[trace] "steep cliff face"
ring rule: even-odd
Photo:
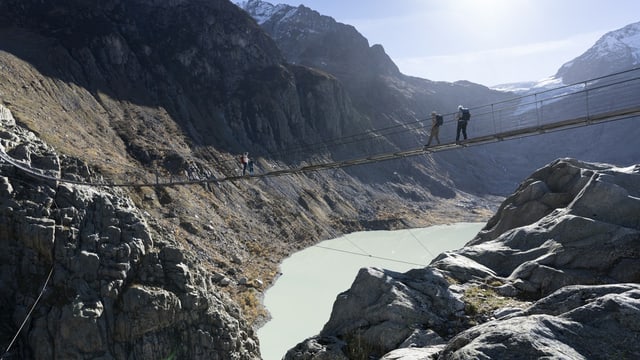
[[[58,1],[48,4],[26,1],[17,2],[7,1],[2,6],[5,29],[3,48],[34,65],[43,75],[53,77],[89,90],[108,114],[112,127],[127,128],[145,116],[154,117],[147,111],[137,115],[119,112],[122,102],[150,108],[162,108],[182,129],[196,145],[214,146],[218,149],[239,151],[249,145],[266,150],[298,144],[303,139],[316,140],[319,136],[336,137],[343,133],[320,133],[309,127],[299,109],[307,99],[299,97],[295,75],[286,65],[274,42],[240,10],[228,1],[179,1],[164,3],[141,1],[112,1],[105,4],[89,4],[73,1]],[[120,129],[117,134],[132,148],[151,153],[139,160],[157,159],[161,155],[136,134]],[[354,131],[361,130],[358,118],[352,119]],[[303,86],[303,91],[312,93],[316,88]],[[265,88],[270,91],[269,96],[258,96]],[[25,31],[31,33],[31,37],[24,36]]]
[[[252,0],[238,4],[250,14],[254,15],[262,28],[276,40],[279,47],[289,62],[296,64],[303,64],[327,71],[340,77],[358,77],[363,78],[381,75],[390,75],[395,76],[400,74],[398,68],[386,54],[381,45],[375,45],[370,47],[368,41],[353,26],[336,22],[333,18],[319,14],[318,12],[302,5],[297,7],[282,5],[275,5],[258,0]]]
[[[153,220],[136,208],[132,200],[120,191],[106,188],[95,188],[42,179],[17,168],[3,158],[0,162],[0,260],[2,264],[0,275],[0,298],[2,322],[0,337],[4,352],[14,335],[20,335],[3,358],[37,359],[94,359],[99,358],[126,359],[179,358],[202,359],[259,359],[259,351],[252,330],[226,295],[216,290],[214,279],[169,233],[153,230]],[[22,167],[43,169],[48,176],[70,179],[85,178],[91,175],[90,168],[76,159],[61,156],[31,133],[17,126],[10,112],[1,106],[0,111],[2,154],[17,160]],[[19,328],[24,320],[27,326]]]
[[[637,345],[640,329],[637,325],[640,318],[640,221],[637,215],[640,210],[640,165],[622,168],[604,164],[586,163],[571,159],[559,159],[531,175],[504,203],[482,231],[463,248],[439,255],[427,268],[412,270],[403,274],[371,268],[361,269],[349,290],[338,295],[330,318],[318,336],[307,340],[288,352],[286,359],[365,359],[369,358],[398,359],[432,358],[443,359],[493,358],[634,358],[640,355]]]

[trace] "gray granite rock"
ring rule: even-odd
[[[89,187],[48,180],[42,180],[22,169],[18,169],[2,158],[0,162],[0,301],[2,305],[3,336],[9,336],[27,316],[50,271],[54,270],[41,299],[19,338],[19,343],[6,356],[31,359],[259,359],[259,352],[255,335],[231,300],[210,288],[209,274],[197,264],[183,248],[160,232],[154,236],[143,215],[126,196],[116,189]],[[55,152],[30,133],[11,122],[10,113],[0,105],[0,122],[5,132],[12,134],[12,141],[1,150],[22,156],[26,168],[37,166],[55,172],[63,168]]]
[[[529,359],[546,358],[563,359],[638,358],[640,334],[640,185],[640,165],[621,169],[611,165],[586,163],[571,159],[559,159],[531,175],[502,205],[483,230],[463,248],[439,255],[427,268],[400,274],[379,269],[362,269],[349,290],[338,296],[330,318],[319,335],[303,342],[287,353],[286,359],[319,359],[330,354],[331,358],[436,359]],[[416,335],[429,332],[439,341],[417,341]]]

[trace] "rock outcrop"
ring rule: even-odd
[[[595,358],[637,358],[640,354],[637,344],[640,339],[640,179],[640,166],[621,168],[604,164],[586,163],[571,159],[559,159],[531,175],[504,203],[482,231],[463,248],[439,255],[428,267],[401,274],[375,269],[362,269],[349,290],[337,296],[331,317],[319,335],[298,345],[287,353],[286,359],[366,359],[372,356],[385,359],[554,358],[588,359]]]
[[[640,284],[620,284],[616,285],[582,286],[568,286],[535,303],[527,309],[472,328],[453,338],[442,352],[438,359],[476,359],[480,358],[497,359],[546,358],[569,359],[631,359],[640,357],[640,349],[637,344],[640,339]]]
[[[7,345],[20,328],[22,322],[27,321],[5,358],[36,359],[259,359],[259,351],[253,331],[230,300],[218,291],[210,274],[193,261],[192,256],[164,231],[154,231],[154,226],[129,198],[116,189],[81,186],[39,177],[45,175],[55,178],[70,178],[87,175],[90,171],[72,159],[60,156],[32,133],[17,126],[10,112],[0,105],[2,158],[0,164],[0,287],[1,320],[0,338],[3,345]],[[6,161],[7,154],[23,167],[45,168],[45,173],[28,173]]]
[[[535,173],[521,185],[512,196],[507,199],[487,225],[458,255],[471,259],[495,271],[497,276],[509,279],[519,294],[535,297],[548,294],[566,285],[640,282],[640,246],[638,242],[640,234],[640,186],[639,182],[640,166],[622,169],[600,164],[590,164],[568,159],[557,161]],[[447,262],[445,254],[439,261],[444,267]]]

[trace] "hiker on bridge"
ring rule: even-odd
[[[248,152],[245,152],[244,154],[240,156],[239,161],[242,166],[242,175],[244,176],[246,173],[247,168],[250,160],[249,159]]]
[[[430,146],[432,140],[435,136],[435,138],[438,144],[440,144],[439,135],[439,130],[443,123],[443,116],[435,111],[434,110],[431,114],[431,124],[430,135],[427,144],[424,146],[426,147]]]
[[[249,159],[248,166],[249,174],[252,175],[253,175],[254,169],[254,163],[253,159]]]
[[[467,140],[467,132],[466,130],[468,122],[470,119],[470,113],[469,109],[459,105],[458,107],[458,111],[456,114],[457,125],[456,138],[456,144],[459,144],[460,134],[462,133],[464,140]]]

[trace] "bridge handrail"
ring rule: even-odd
[[[616,79],[612,82],[598,82],[598,81],[640,70],[639,67],[585,81],[547,90],[477,107],[471,107],[471,109],[480,109],[491,106],[491,112],[474,112],[472,124],[479,127],[484,116],[491,115],[489,120],[493,121],[493,129],[488,135],[478,131],[465,145],[470,146],[517,137],[552,131],[565,128],[587,125],[591,122],[604,122],[611,118],[620,119],[639,116],[640,112],[640,81],[637,83],[638,92],[624,88],[624,95],[631,97],[631,101],[621,102],[616,98],[617,107],[602,110],[602,106],[594,108],[593,102],[602,99],[589,98],[589,94],[605,89],[619,90],[618,86],[640,80],[638,76]],[[440,145],[427,149],[411,147],[407,150],[395,150],[358,157],[357,155],[350,159],[308,164],[293,168],[276,169],[260,174],[245,176],[237,175],[182,180],[171,177],[169,181],[160,181],[156,172],[156,182],[136,182],[126,181],[116,182],[107,180],[94,182],[63,178],[58,174],[52,175],[50,170],[36,169],[25,163],[10,157],[4,148],[0,147],[0,158],[32,176],[45,180],[65,182],[79,185],[132,187],[137,186],[164,186],[185,185],[238,180],[243,179],[296,174],[304,172],[344,167],[419,155],[425,152],[434,152],[460,148],[455,142],[446,140]],[[584,112],[574,116],[576,111],[566,113],[564,118],[547,121],[545,113],[546,105],[550,105],[565,98],[580,96],[586,94],[584,99],[578,97],[580,101],[585,100]],[[540,94],[574,87],[573,91],[541,99],[536,98]],[[496,126],[496,115],[500,116],[506,111],[506,123],[511,126],[504,130],[501,122],[500,131]],[[525,116],[535,115],[535,122],[529,121],[514,128],[513,122]],[[400,130],[383,134],[388,136],[417,129],[404,127]],[[509,103],[514,101],[514,105],[496,109],[496,105]],[[530,110],[519,114],[515,111],[532,106]],[[442,127],[446,129],[450,122],[446,121]],[[526,99],[533,97],[534,101],[522,102]],[[353,140],[339,145],[344,145],[360,140]],[[384,128],[391,130],[397,126]],[[583,83],[580,89],[575,88]],[[486,130],[491,128],[485,124]],[[381,137],[377,133],[375,138]],[[514,111],[509,115],[508,111]]]

